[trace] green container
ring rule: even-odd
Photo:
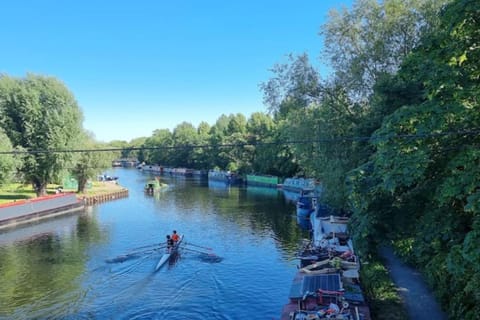
[[[280,180],[279,177],[275,176],[265,175],[247,175],[247,185],[268,187],[277,188],[278,185]]]
[[[63,188],[66,189],[78,189],[78,181],[74,178],[72,176],[68,176],[64,178],[62,182],[63,184]]]

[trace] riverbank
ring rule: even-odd
[[[53,195],[49,195],[32,199],[21,200],[8,203],[0,204],[0,229],[6,229],[15,227],[43,219],[57,216],[84,209],[85,205],[74,193],[61,193]]]
[[[122,188],[123,189],[115,190],[110,190],[110,191],[98,194],[95,194],[79,196],[83,201],[85,205],[89,206],[109,201],[128,197],[128,189]]]
[[[108,201],[128,197],[128,189],[122,187],[115,182],[109,182],[104,181],[94,183],[88,192],[79,194],[69,190],[64,190],[60,191],[57,186],[51,184],[47,190],[47,195],[42,197],[36,197],[35,191],[30,187],[10,185],[0,191],[0,229],[11,228],[39,220],[67,214],[71,212],[82,210],[87,206],[89,206]]]
[[[63,188],[62,191],[66,193],[69,192],[76,193],[79,199],[95,199],[93,198],[101,199],[108,198],[109,195],[114,196],[119,193],[124,194],[127,189],[118,184],[116,181],[96,181],[92,183],[91,188],[87,189],[86,193],[77,193],[75,189],[71,189]],[[34,199],[36,198],[36,194],[31,185],[25,185],[16,183],[18,184],[7,184],[0,187],[0,205],[11,203],[22,200]],[[48,184],[46,190],[48,195],[58,194],[59,185],[53,184]]]

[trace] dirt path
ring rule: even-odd
[[[380,253],[384,258],[391,277],[397,288],[403,300],[410,319],[414,320],[419,319],[433,319],[437,320],[448,319],[447,315],[443,312],[432,293],[431,293],[419,272],[406,265],[398,258],[393,253],[392,247],[384,247],[380,249]]]

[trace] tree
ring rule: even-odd
[[[272,69],[274,76],[267,82],[261,85],[264,92],[264,101],[274,115],[281,129],[281,141],[295,140],[299,142],[289,146],[291,157],[288,161],[297,165],[300,173],[315,177],[321,180],[325,191],[323,200],[332,205],[343,208],[348,208],[347,198],[348,192],[345,183],[350,171],[366,163],[374,148],[360,139],[352,141],[349,137],[367,137],[380,126],[388,107],[380,104],[373,110],[370,101],[374,86],[380,78],[395,74],[403,60],[418,43],[423,30],[427,30],[435,21],[434,14],[436,7],[431,0],[388,0],[381,3],[371,0],[362,0],[355,3],[351,11],[332,11],[326,24],[322,26],[321,34],[325,39],[325,49],[322,55],[333,68],[332,76],[325,81],[320,81],[320,75],[310,63],[306,53],[297,57],[289,56],[289,63],[277,65]]]
[[[127,158],[132,158],[136,159],[141,162],[145,161],[144,154],[144,150],[140,148],[146,143],[147,137],[140,137],[138,138],[132,139],[129,143],[127,150],[130,151],[126,155]],[[137,148],[134,151],[133,148]]]
[[[78,193],[85,193],[88,180],[95,177],[99,173],[110,167],[112,162],[115,158],[115,153],[111,152],[95,151],[95,149],[104,149],[106,145],[98,143],[94,140],[93,136],[85,132],[82,136],[78,137],[77,144],[83,148],[81,149],[90,150],[81,152],[77,159],[72,171],[71,172],[78,182]]]
[[[228,170],[242,173],[247,172],[250,165],[251,158],[249,154],[249,146],[245,146],[247,142],[247,121],[244,115],[238,113],[228,115],[228,120],[229,120],[224,141],[229,147],[223,149],[223,154],[228,160],[227,168]]]
[[[275,75],[265,83],[261,83],[260,86],[264,94],[263,101],[270,113],[274,115],[275,119],[285,119],[290,111],[293,110],[307,107],[311,101],[319,97],[319,91],[320,79],[318,71],[311,65],[308,55],[305,53],[298,56],[288,55],[288,63],[280,64],[276,64],[270,71]]]
[[[148,138],[145,140],[144,147],[147,149],[144,151],[145,157],[145,162],[153,164],[172,165],[171,155],[173,154],[173,138],[172,134],[169,129],[158,129],[153,132],[153,136]]]
[[[114,159],[128,158],[129,155],[131,150],[127,147],[129,147],[129,143],[127,141],[123,140],[113,140],[107,143],[107,144],[110,148],[119,150],[113,151],[114,157]]]
[[[343,84],[350,98],[355,102],[364,106],[368,105],[369,98],[373,91],[373,87],[382,74],[395,74],[403,60],[419,42],[423,31],[428,31],[436,22],[436,14],[446,1],[424,0],[387,0],[380,2],[373,0],[357,0],[351,10],[344,9],[340,11],[334,10],[330,11],[328,21],[322,26],[320,34],[324,37],[324,49],[322,55],[332,67],[335,79]]]
[[[13,154],[9,154],[8,152],[12,152],[13,148],[10,140],[0,127],[0,185],[11,181],[15,172],[16,167],[18,163],[18,159],[15,158]],[[5,152],[5,154],[1,153]]]
[[[274,117],[276,124],[276,131],[271,137],[270,141],[279,144],[275,147],[267,147],[262,150],[267,152],[256,158],[266,160],[265,156],[272,156],[278,161],[268,170],[282,176],[289,176],[308,169],[304,168],[299,164],[297,154],[303,146],[296,144],[284,144],[292,140],[301,140],[305,138],[302,132],[297,132],[297,128],[308,128],[302,124],[309,109],[320,99],[321,91],[321,86],[319,73],[311,64],[307,54],[303,54],[298,56],[289,55],[287,63],[275,65],[271,70],[273,74],[272,78],[265,83],[260,85],[263,91],[264,96],[263,100],[270,112]],[[311,153],[307,155],[311,160]],[[307,139],[312,139],[309,134]]]
[[[175,152],[172,156],[172,160],[179,166],[183,167],[192,168],[194,164],[193,157],[193,147],[197,141],[197,130],[191,123],[183,122],[176,126],[173,131],[173,137],[174,147],[176,148]]]
[[[227,154],[225,152],[225,148],[221,147],[225,142],[228,136],[229,117],[223,114],[216,120],[216,123],[212,127],[210,131],[210,141],[211,147],[210,151],[211,157],[211,167],[213,168],[217,167],[221,169],[226,169],[229,162]]]
[[[478,99],[480,92],[479,78],[480,40],[479,25],[480,2],[472,0],[458,0],[445,7],[440,16],[440,23],[432,32],[425,34],[417,48],[405,59],[398,73],[388,81],[396,85],[392,91],[383,86],[378,97],[378,102],[397,101],[398,105],[384,118],[381,127],[371,136],[375,151],[368,164],[352,172],[350,198],[354,212],[353,232],[360,236],[376,235],[388,230],[398,251],[414,264],[424,271],[427,280],[434,288],[442,303],[448,310],[451,318],[475,319],[480,312],[478,290],[480,283],[480,256],[476,248],[480,240],[480,168],[480,153],[478,149],[480,142],[480,105]]]
[[[193,149],[193,156],[194,168],[199,169],[205,169],[209,168],[210,164],[210,160],[211,156],[207,147],[201,147]],[[195,144],[199,146],[207,146],[210,138],[210,132],[211,128],[208,123],[202,121],[199,125],[197,129],[197,138]]]
[[[24,78],[17,79],[4,75],[0,77],[0,108],[3,112],[2,121],[4,130],[14,146],[22,147],[29,151],[23,162],[21,170],[26,181],[32,183],[38,196],[46,194],[46,186],[48,182],[59,180],[62,170],[71,162],[73,155],[68,152],[52,152],[56,150],[67,151],[76,147],[76,140],[82,130],[82,124],[83,116],[73,96],[64,84],[54,78],[29,74]]]

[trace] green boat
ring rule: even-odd
[[[257,186],[262,187],[277,188],[279,185],[280,180],[277,176],[267,175],[258,175],[250,174],[246,176],[247,185],[250,186]]]
[[[144,189],[146,193],[151,194],[152,194],[161,190],[168,187],[168,184],[162,183],[160,182],[159,178],[155,178],[155,179],[150,180],[145,184],[145,188]]]

